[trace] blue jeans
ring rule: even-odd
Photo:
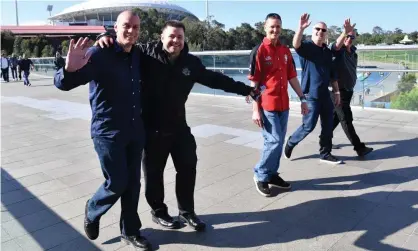
[[[262,110],[263,129],[262,132],[264,140],[264,144],[261,156],[260,162],[255,166],[254,170],[255,174],[255,178],[259,181],[266,182],[270,181],[271,177],[277,174],[280,164],[280,160],[282,153],[283,146],[287,129],[288,119],[289,115],[289,111],[279,112],[273,112]]]
[[[307,102],[309,109],[309,113],[303,116],[302,120],[302,124],[291,136],[288,142],[289,147],[294,147],[300,142],[315,129],[319,116],[321,120],[320,148],[320,158],[324,158],[328,156],[331,152],[332,147],[333,127],[333,117],[334,105],[329,94],[320,97],[320,99],[314,99],[307,96]]]
[[[29,70],[27,71],[23,71],[23,73],[24,85],[28,85],[30,84],[29,79],[30,72]]]
[[[137,235],[141,227],[141,223],[137,211],[139,199],[140,191],[141,163],[142,155],[144,144],[143,140],[133,140],[129,142],[117,141],[111,139],[95,137],[93,140],[94,146],[99,158],[103,174],[106,180],[89,201],[88,208],[88,220],[93,221],[100,220],[101,216],[105,214],[117,201],[120,197],[121,201],[121,210],[120,225],[121,233],[128,236]]]

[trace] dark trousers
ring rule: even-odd
[[[30,85],[29,77],[30,73],[30,71],[28,70],[24,70],[23,73],[24,85]]]
[[[353,91],[340,90],[341,102],[341,106],[335,108],[333,118],[333,130],[341,123],[342,128],[350,142],[354,146],[354,150],[358,150],[364,148],[365,144],[361,142],[357,134],[353,125],[353,118],[352,111],[350,105],[351,100],[353,96]],[[331,96],[334,100],[332,93]]]
[[[99,158],[105,181],[89,201],[88,210],[88,218],[92,221],[98,220],[116,203],[119,198],[121,199],[121,208],[120,225],[121,233],[128,236],[137,235],[142,225],[137,212],[140,191],[141,164],[144,141],[140,140],[132,140],[128,142],[121,142],[110,139],[96,137],[93,138],[94,146]]]
[[[147,131],[147,138],[144,150],[144,160],[143,158],[145,185],[145,195],[148,203],[152,209],[152,213],[157,216],[167,211],[167,207],[164,201],[164,183],[163,174],[168,156],[171,155],[176,172],[176,195],[180,214],[187,213],[194,213],[194,193],[196,177],[196,167],[197,163],[196,146],[196,142],[194,137],[191,133],[190,128],[185,126],[183,129],[173,133],[165,133],[161,131]]]
[[[17,71],[17,67],[11,67],[12,77],[14,79],[18,79]]]
[[[22,71],[19,67],[18,74],[19,72],[19,80],[23,79],[22,78],[22,73],[21,75]]]
[[[9,68],[5,68],[4,70],[3,68],[1,69],[3,80],[5,81],[9,81]]]
[[[303,116],[302,120],[302,124],[291,136],[288,142],[290,147],[294,147],[315,129],[319,117],[321,119],[321,123],[320,146],[320,158],[324,158],[331,153],[332,146],[333,128],[333,115],[334,105],[329,95],[323,95],[318,99],[314,99],[308,96],[307,97],[307,103],[309,110],[308,114]]]

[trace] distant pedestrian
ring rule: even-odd
[[[20,60],[18,64],[20,69],[23,73],[24,83],[25,86],[29,86],[31,85],[29,80],[30,70],[32,70],[34,69],[34,65],[32,61],[26,57],[26,54],[23,54],[23,58]]]
[[[1,71],[3,79],[5,82],[9,82],[9,68],[10,64],[8,58],[6,56],[6,52],[4,51],[2,51],[1,56],[1,60],[0,64],[1,66]]]

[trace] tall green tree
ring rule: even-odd
[[[19,37],[19,36],[15,38],[13,46],[13,53],[17,56],[21,56],[22,54],[21,49],[22,37]]]
[[[4,50],[7,54],[8,55],[12,54],[15,37],[13,33],[11,31],[5,30],[6,31],[1,31],[1,50]]]
[[[412,90],[414,87],[416,83],[416,79],[415,74],[404,74],[401,78],[397,85],[397,89],[402,93],[406,93]]]

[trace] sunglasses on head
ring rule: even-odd
[[[316,27],[315,26],[315,30],[320,31],[321,30],[323,32],[327,32],[327,29]]]
[[[351,38],[353,41],[355,38],[355,36],[353,35],[346,35],[346,38]]]

